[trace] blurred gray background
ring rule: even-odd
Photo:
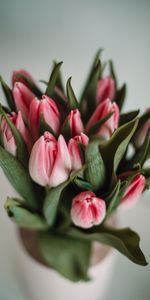
[[[38,0],[12,0],[0,0],[0,72],[9,83],[12,70],[23,67],[32,73],[36,80],[48,78],[53,59],[64,61],[63,70],[65,81],[69,76],[73,76],[72,83],[75,91],[78,95],[83,84],[93,56],[99,47],[105,48],[103,55],[104,60],[113,58],[119,79],[120,84],[125,80],[128,86],[128,100],[126,106],[126,110],[135,109],[139,107],[143,112],[146,107],[150,106],[150,1],[128,0],[124,1],[118,0],[107,1],[95,0],[91,1],[87,0],[64,0],[46,1]],[[0,299],[5,300],[27,300],[26,292],[16,270],[13,261],[14,227],[8,219],[3,208],[5,198],[9,195],[15,195],[1,171],[0,176],[0,208]],[[119,254],[111,284],[108,288],[108,295],[106,299],[128,300],[150,300],[150,267],[143,268],[135,265],[129,262]],[[139,232],[142,238],[141,245],[146,255],[148,261],[150,262],[150,240],[149,236],[150,220],[150,202],[149,197],[150,193],[147,192],[136,207],[130,211],[121,213],[120,216],[120,221],[122,225],[129,226]],[[2,93],[0,93],[1,99],[3,101]]]

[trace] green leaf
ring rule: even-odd
[[[96,96],[97,84],[102,72],[101,67],[102,69],[101,61],[98,59],[101,51],[101,49],[97,54],[94,60],[94,62],[92,66],[91,71],[88,78],[82,93],[80,101],[80,111],[81,111],[84,122],[86,123],[95,109],[96,107]]]
[[[116,102],[120,109],[121,110],[124,103],[124,102],[126,95],[126,84],[122,84],[124,85],[119,89],[117,88],[118,86],[116,74],[112,60],[110,60],[109,63],[110,74],[114,81],[115,81],[116,89],[117,90],[116,95],[114,101]]]
[[[83,179],[85,178],[76,177],[73,182],[77,187],[85,191],[86,190],[91,190],[89,191],[93,190],[93,186],[88,182]]]
[[[85,99],[87,92],[88,89],[91,83],[91,81],[93,78],[94,72],[95,74],[95,69],[98,63],[100,55],[103,49],[99,49],[96,54],[94,58],[94,59],[91,69],[89,73],[89,75],[86,81],[85,85],[83,89],[83,91],[80,98],[80,104],[81,106],[84,99]]]
[[[2,108],[1,104],[0,107],[0,115],[2,115],[5,119],[8,124],[8,125],[10,128],[15,139],[15,140],[17,147],[17,157],[20,162],[25,166],[27,166],[28,156],[27,148],[23,139],[19,131],[18,130],[9,118],[5,112]]]
[[[115,82],[116,90],[117,88],[117,80],[116,73],[114,67],[113,61],[111,60],[109,60],[109,65],[110,75],[114,81]]]
[[[85,96],[84,100],[80,106],[80,110],[82,114],[83,119],[85,122],[86,123],[95,109],[96,107],[96,93],[97,85],[101,70],[101,63],[99,60],[93,72],[93,76],[91,78],[90,84],[89,84],[86,95]]]
[[[86,168],[86,167],[84,164],[81,169],[77,170],[71,172],[70,176],[70,180],[72,183],[73,184],[78,188],[82,190],[92,190],[94,189],[92,185],[88,182],[85,179],[84,172]]]
[[[141,128],[142,128],[145,123],[150,119],[150,110],[147,110],[139,119],[138,127],[137,128],[136,132]]]
[[[117,135],[117,131],[115,136],[115,133],[114,135],[114,139],[117,143],[116,139],[117,139],[121,138],[121,142],[118,147],[116,153],[115,151],[114,162],[114,169],[115,173],[123,156],[125,152],[126,148],[128,145],[135,131],[138,124],[138,119],[137,119],[130,122],[125,125],[121,127],[120,126],[120,131]],[[123,133],[124,134],[124,138],[122,141]],[[122,132],[122,138],[120,135]]]
[[[106,121],[110,119],[113,114],[113,112],[110,113],[105,117],[101,119],[93,125],[89,131],[90,136],[91,135],[95,134]]]
[[[2,88],[4,94],[9,107],[10,107],[11,111],[14,111],[15,113],[16,109],[15,104],[13,96],[12,91],[0,75],[0,81]]]
[[[84,176],[85,166],[84,164],[81,169],[72,171],[70,175],[70,179],[72,183],[76,177],[83,177]]]
[[[64,92],[64,88],[62,78],[61,70],[59,68],[59,70],[56,81],[56,85],[60,90]],[[57,66],[57,62],[55,60],[53,65],[54,65],[55,68]]]
[[[90,260],[91,248],[91,243],[86,241],[72,237],[69,237],[65,235],[59,234],[58,232],[54,232],[47,233],[41,232],[39,236],[39,245],[40,251],[44,259],[49,266],[54,269],[62,275],[72,281],[76,282],[80,280],[86,281],[89,279],[87,275]]]
[[[71,226],[72,221],[70,216],[70,212],[68,213],[69,212],[65,209],[63,208],[65,207],[59,207],[58,215],[57,218],[55,226],[56,227],[60,230],[62,231],[60,232],[65,231],[66,231],[67,228]]]
[[[7,107],[2,105],[2,108],[6,114],[11,114],[11,112],[9,108]]]
[[[25,202],[26,206],[32,209],[37,209],[38,204],[38,200],[35,193],[35,186],[29,175],[28,170],[24,169],[24,168],[14,156],[13,156],[0,146],[0,166],[3,170],[6,176],[12,185],[15,189],[23,198]]]
[[[146,186],[147,184],[146,188],[149,189],[150,187],[150,168],[146,168],[142,169],[142,172],[146,179]]]
[[[115,210],[113,209],[116,209],[119,203],[120,198],[119,200],[118,198],[120,197],[118,197],[120,189],[121,182],[119,179],[113,190],[111,194],[105,199],[106,203],[108,203],[107,216],[110,214]]]
[[[79,104],[77,100],[71,85],[71,77],[70,77],[67,82],[66,88],[67,92],[67,96],[69,109],[75,109],[79,107]]]
[[[46,197],[44,201],[44,209],[43,207],[44,215],[45,217],[49,226],[52,226],[54,224],[56,217],[57,212],[60,199],[63,191],[69,183],[70,181],[68,180],[66,181],[54,188],[51,188],[48,192]]]
[[[120,127],[116,130],[112,136],[108,141],[104,142],[100,145],[100,150],[103,158],[108,170],[109,170],[110,174],[112,174],[112,172],[116,172],[120,162],[124,155],[127,147],[137,127],[138,123],[138,119],[135,119],[124,125]]]
[[[89,241],[97,241],[103,244],[105,244],[113,247],[133,262],[137,264],[142,266],[146,266],[147,264],[146,260],[143,253],[142,252],[139,245],[140,239],[137,233],[131,230],[130,228],[118,229],[109,228],[109,227],[96,226],[91,229],[84,231],[85,230],[70,229],[68,232],[69,235]]]
[[[118,90],[117,91],[114,101],[116,102],[119,107],[120,111],[121,110],[124,104],[125,99],[127,91],[127,87],[126,84],[122,84],[124,85]]]
[[[148,158],[150,153],[150,130],[149,130],[144,141],[144,142],[140,148],[138,149],[133,157],[129,162],[129,166],[133,166],[137,164],[138,162],[142,167],[143,165]]]
[[[130,179],[129,181],[127,180],[121,182],[120,179],[116,184],[112,192],[105,200],[108,206],[106,218],[112,213],[115,211],[121,201],[122,198],[130,182]]]
[[[56,85],[57,79],[59,74],[60,68],[62,64],[62,62],[59,62],[59,63],[55,65],[51,73],[48,84],[45,94],[49,96],[50,98],[53,94],[55,85]]]
[[[66,187],[61,196],[61,198],[59,202],[58,211],[55,224],[55,228],[62,232],[63,231],[65,232],[71,225],[72,223],[71,216],[70,212],[72,204],[72,200],[76,195],[77,193],[76,188],[75,190],[71,184]]]
[[[48,226],[45,221],[41,216],[36,213],[33,213],[25,208],[20,204],[21,200],[17,199],[10,198],[8,197],[6,202],[5,204],[5,208],[9,217],[17,224],[21,227],[30,229],[35,230],[45,230]]]
[[[66,137],[64,138],[68,141],[72,136],[70,125],[68,119],[68,115],[64,121],[63,126],[62,124],[61,134]]]
[[[39,82],[45,84],[47,87],[48,83],[48,82],[44,80],[40,79],[42,80],[39,80]]]
[[[41,98],[43,94],[39,88],[31,79],[26,76],[22,74],[17,74],[17,77],[23,79],[23,80],[26,85],[32,92],[34,94],[39,98]]]
[[[96,190],[100,189],[103,185],[105,181],[106,176],[105,167],[103,160],[100,153],[99,146],[99,140],[93,140],[95,141],[91,141],[86,148],[85,153],[85,161],[86,165],[85,176],[87,181],[93,186],[94,190]]]
[[[139,113],[139,110],[135,110],[137,111],[133,111],[126,113],[120,115],[119,126],[121,126],[131,121],[137,117]]]

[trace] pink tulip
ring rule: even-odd
[[[24,84],[20,82],[16,82],[13,89],[13,94],[15,102],[16,107],[18,111],[20,110],[22,114],[24,120],[27,122],[28,118],[30,104],[32,100],[35,96]]]
[[[44,135],[39,138],[34,145],[32,149],[31,155],[29,161],[29,169],[30,175],[35,182],[42,186],[47,186],[54,187],[60,184],[65,181],[68,177],[71,169],[71,162],[69,152],[65,141],[62,135],[60,135],[57,142],[55,138],[50,132],[45,132]]]
[[[88,122],[86,129],[87,133],[93,126],[93,125],[99,121],[107,116],[108,116],[109,113],[113,113],[113,114],[106,122],[101,125],[97,132],[98,135],[104,137],[102,138],[108,139],[110,138],[114,131],[118,126],[119,118],[119,109],[116,103],[114,101],[113,103],[109,100],[111,99],[106,99],[106,100],[99,104]]]
[[[97,198],[95,194],[93,192],[89,191],[84,191],[79,194],[73,198],[71,212],[71,217],[74,224],[80,227],[85,228],[89,228],[95,225],[99,225],[104,220],[106,213],[106,205],[104,200],[100,198]]]
[[[96,97],[97,103],[98,103],[102,102],[108,98],[111,100],[113,100],[115,96],[116,91],[115,82],[111,77],[105,77],[98,81],[97,89],[97,93]]]
[[[150,119],[146,121],[142,128],[139,129],[135,136],[134,141],[135,145],[137,148],[141,147],[142,143],[143,144],[149,129],[150,129]],[[149,110],[150,110],[150,108],[146,109]]]
[[[119,207],[124,208],[126,209],[131,207],[135,205],[138,201],[139,200],[142,193],[145,187],[146,181],[144,176],[140,174],[137,174],[132,180],[130,184],[124,194],[120,204]]]
[[[33,82],[34,82],[34,80],[30,74],[25,70],[23,69],[18,69],[20,70],[15,71],[17,70],[13,71],[12,78],[12,85],[14,88],[15,83],[18,82],[24,83],[26,86],[25,80],[23,78],[22,79],[20,75],[22,75],[29,79]]]
[[[2,141],[5,149],[9,152],[14,156],[16,156],[17,148],[16,142],[11,130],[7,122],[3,116],[1,123],[1,127],[0,129],[2,137]],[[17,115],[14,111],[12,114],[13,115],[8,115],[9,118],[18,130],[22,136],[27,146],[29,153],[31,150],[31,148],[32,146],[30,134],[23,121],[22,116],[20,110]]]
[[[77,170],[81,168],[84,162],[84,159],[82,154],[80,148],[79,144],[82,144],[86,146],[88,145],[89,138],[83,133],[79,134],[81,135],[75,136],[76,137],[70,139],[68,143],[68,148],[70,155],[72,164],[72,168],[73,170]]]
[[[47,96],[43,95],[41,100],[39,100],[36,98],[33,99],[30,106],[29,115],[29,125],[33,136],[35,140],[37,139],[39,135],[40,123],[40,118],[43,117],[44,121],[54,132],[54,133],[58,134],[58,133],[60,126],[60,114],[58,110],[57,106],[53,100]]]
[[[75,110],[71,110],[70,114],[68,116],[68,120],[71,132],[71,134],[73,137],[80,134],[80,133],[84,131],[83,127],[83,123],[82,122],[80,113],[78,109],[73,109]]]

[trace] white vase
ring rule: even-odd
[[[91,266],[89,269],[89,273],[91,281],[87,282],[83,282],[75,283],[70,281],[63,277],[54,270],[51,269],[38,262],[29,255],[25,249],[20,239],[17,239],[16,251],[16,255],[17,261],[19,268],[19,273],[22,278],[26,287],[27,299],[30,300],[104,300],[107,293],[115,259],[116,254],[115,251],[108,247],[97,243],[93,243],[93,250],[91,260]]]

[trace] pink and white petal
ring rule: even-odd
[[[29,161],[29,172],[32,179],[39,184],[43,186],[44,186],[48,185],[49,181],[49,175],[46,171],[48,166],[47,165],[48,161],[47,156],[45,153],[45,145],[44,136],[41,136],[37,142],[33,146]]]
[[[68,179],[71,169],[71,161],[69,151],[63,136],[61,134],[58,139],[57,145],[57,149],[56,158],[54,164],[49,181],[49,185],[53,187],[54,187],[60,184],[66,180]]]

